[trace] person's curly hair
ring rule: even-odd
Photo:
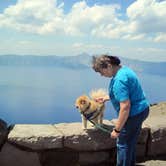
[[[118,65],[116,66],[120,65],[121,62],[119,58],[115,56],[103,55],[99,56],[93,56],[92,59],[92,67],[96,72],[100,72],[101,69],[106,68],[107,68],[108,64],[114,65]]]

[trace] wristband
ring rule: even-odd
[[[115,128],[113,129],[116,133],[120,133],[120,131]]]

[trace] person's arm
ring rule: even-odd
[[[125,100],[127,101],[120,102],[120,110],[118,118],[116,123],[115,128],[112,132],[111,135],[112,138],[117,138],[119,136],[120,132],[128,118],[130,109],[130,100]]]

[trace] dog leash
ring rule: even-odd
[[[97,128],[105,132],[110,134],[110,130],[107,129],[109,128],[104,128],[106,127],[99,125],[101,124],[96,124],[96,123],[91,120],[93,119],[89,119],[92,117],[88,117],[83,113],[82,113],[85,118]]]
[[[110,134],[110,130],[109,130],[103,126],[102,126],[99,124],[94,123],[92,120],[87,120],[90,122],[97,128],[105,132]]]

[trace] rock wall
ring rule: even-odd
[[[0,120],[0,166],[59,166],[98,165],[102,166],[111,165],[115,165],[116,157],[116,141],[110,138],[109,134],[104,132],[89,125],[87,131],[82,130],[82,123],[63,123],[51,125],[52,124],[44,125],[35,125],[17,124],[7,129],[7,125],[4,121]],[[166,103],[161,103],[156,105],[151,106],[151,110],[148,119],[144,122],[143,126],[137,145],[137,159],[156,157],[162,155],[166,155],[166,145],[165,147],[166,139]],[[104,120],[105,127],[111,130],[114,126],[114,121]]]

